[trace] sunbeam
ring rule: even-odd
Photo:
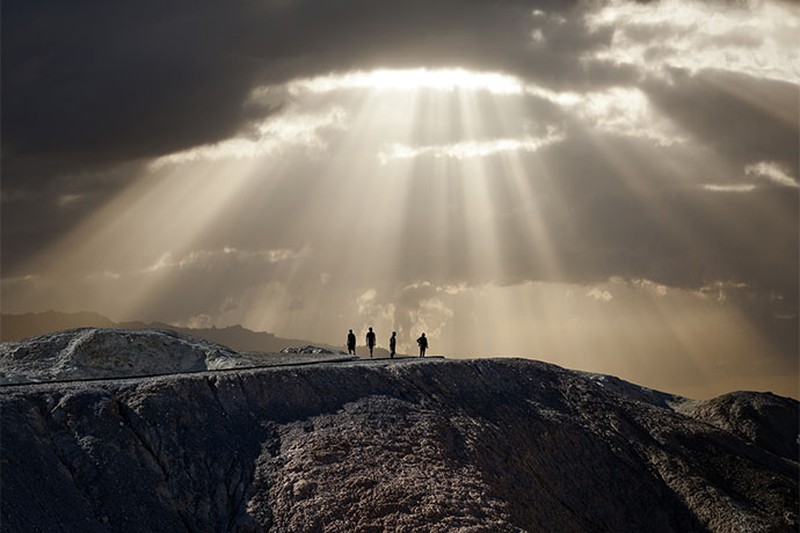
[[[54,243],[24,256],[3,279],[4,308],[23,311],[31,309],[94,310],[118,320],[146,318],[175,324],[222,327],[232,325],[340,346],[348,330],[376,329],[380,347],[397,330],[399,351],[415,352],[415,338],[425,330],[433,353],[454,357],[523,355],[589,371],[612,373],[658,388],[705,397],[748,381],[791,393],[799,363],[786,355],[796,350],[797,183],[797,73],[789,65],[793,53],[780,46],[797,20],[793,8],[777,5],[732,7],[703,24],[710,9],[696,3],[649,6],[615,2],[590,7],[577,21],[568,13],[534,11],[523,39],[496,58],[490,48],[467,61],[462,51],[432,62],[416,57],[401,61],[359,61],[357,56],[286,57],[284,67],[247,78],[214,135],[188,136],[154,151],[136,151],[137,169],[99,205],[89,205],[81,189],[62,190],[51,202],[70,224]],[[684,29],[669,48],[642,35],[671,26]],[[4,209],[25,196],[3,191]],[[779,32],[774,41],[752,33],[767,27]],[[79,170],[63,180],[84,183]]]

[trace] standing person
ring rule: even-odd
[[[390,358],[393,358],[396,352],[396,333],[394,330],[389,340],[390,356]]]
[[[371,359],[373,356],[373,352],[376,342],[376,336],[374,332],[372,327],[369,327],[369,331],[366,335],[366,340],[370,355]]]
[[[424,332],[423,332],[421,336],[417,340],[417,344],[419,345],[419,349],[420,353],[419,357],[424,357],[428,346],[428,341]]]
[[[348,354],[356,355],[356,337],[352,329],[350,329],[347,338],[347,342]]]

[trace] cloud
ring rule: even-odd
[[[597,287],[593,287],[590,291],[586,292],[586,296],[595,300],[603,302],[609,302],[613,299],[613,295],[607,290],[602,290]]]
[[[798,164],[797,147],[800,142],[800,110],[796,96],[798,85],[709,69],[692,75],[679,71],[673,71],[668,81],[649,80],[642,87],[652,105],[692,139],[725,162],[740,168],[758,161],[770,161],[785,167],[792,174],[797,175]]]
[[[717,192],[726,192],[739,193],[750,192],[755,190],[756,186],[752,184],[706,184],[702,186],[705,190]]]
[[[665,286],[646,279],[640,279],[636,280],[631,280],[632,286],[637,286],[648,291],[652,291],[659,296],[663,297],[669,295],[669,289]]]
[[[215,269],[228,270],[231,263],[241,266],[245,265],[257,269],[264,268],[271,264],[307,258],[313,254],[312,250],[308,247],[297,249],[242,250],[232,247],[225,247],[221,249],[211,250],[204,249],[192,251],[180,258],[174,258],[172,253],[168,252],[159,257],[156,262],[136,272],[139,273],[152,273],[169,270],[174,271],[187,271],[191,270],[208,271]]]
[[[439,298],[432,298],[420,301],[417,308],[409,311],[409,331],[416,332],[425,332],[427,336],[433,338],[441,336],[443,329],[447,323],[454,315],[453,311]]]
[[[4,152],[18,163],[29,156],[52,157],[73,168],[84,168],[91,163],[159,156],[222,142],[239,132],[246,122],[262,120],[275,109],[256,105],[248,98],[255,87],[293,81],[290,88],[313,90],[340,85],[397,87],[424,78],[429,86],[481,88],[501,92],[517,92],[532,80],[551,88],[605,87],[633,82],[640,70],[682,67],[689,61],[693,71],[725,66],[729,71],[778,80],[797,82],[791,54],[797,10],[792,5],[770,2],[744,7],[710,5],[693,2],[663,2],[645,5],[615,1],[593,9],[585,4],[543,1],[494,3],[471,1],[348,2],[332,7],[309,1],[247,3],[223,7],[205,0],[186,10],[182,6],[161,4],[148,9],[130,9],[94,3],[80,10],[55,2],[30,6],[17,4],[4,7],[4,60],[3,64]],[[670,43],[655,63],[652,43]],[[337,78],[330,72],[351,72]]]
[[[797,188],[799,186],[797,181],[788,175],[788,168],[775,162],[763,161],[755,164],[747,165],[744,170],[745,174],[749,176],[755,176],[764,178],[776,184],[784,186]]]
[[[369,71],[356,71],[340,74],[293,80],[288,83],[289,94],[297,95],[307,91],[313,93],[325,93],[350,89],[367,89],[373,91],[404,91],[426,89],[441,91],[465,90],[472,91],[486,91],[492,94],[521,94],[524,88],[522,82],[517,77],[495,72],[474,72],[459,68],[435,69],[418,68],[414,69],[377,69]]]
[[[743,291],[751,291],[752,289],[745,283],[741,283],[721,281],[717,281],[713,283],[699,288],[695,293],[700,297],[704,299],[711,297],[719,303],[724,303],[728,300],[728,296],[731,292],[740,293]]]
[[[396,314],[395,305],[392,303],[380,303],[376,289],[372,288],[362,293],[356,300],[357,308],[357,312],[364,322],[363,328],[370,327],[370,324],[376,323],[385,324],[390,324],[394,323]]]
[[[327,128],[343,128],[347,119],[346,113],[339,107],[335,107],[322,114],[308,114],[288,112],[269,118],[252,128],[252,132],[248,137],[238,136],[213,144],[203,145],[157,158],[150,164],[156,169],[165,165],[171,165],[201,160],[248,159],[269,156],[292,147],[298,147],[324,151],[326,144],[319,132]]]
[[[80,219],[81,212],[61,213],[56,221],[47,210],[65,191],[90,194],[82,213],[90,212],[138,178],[153,158],[207,158],[262,154],[274,149],[281,132],[257,130],[291,101],[291,94],[277,94],[266,100],[252,97],[255,89],[280,86],[293,80],[314,79],[332,72],[372,71],[373,67],[426,69],[481,67],[510,71],[505,66],[526,64],[525,50],[530,22],[530,8],[523,2],[492,6],[476,1],[408,2],[402,3],[349,1],[332,6],[309,0],[286,2],[248,2],[226,7],[203,0],[189,8],[176,4],[151,3],[135,8],[92,2],[79,7],[54,1],[4,4],[2,22],[3,46],[2,76],[3,269],[17,268],[29,254],[46,246]],[[506,83],[509,77],[489,73],[487,80]],[[296,138],[291,142],[313,144],[320,139]],[[8,207],[7,198],[20,198],[15,208]],[[548,11],[559,3],[544,2]]]
[[[404,3],[351,1],[334,7],[307,0],[278,4],[267,2],[220,6],[207,0],[196,3],[190,11],[176,4],[159,4],[145,10],[110,6],[95,2],[79,10],[57,2],[26,6],[19,4],[4,6],[3,117],[5,154],[16,157],[52,157],[75,168],[85,168],[89,163],[163,155],[225,140],[238,131],[246,120],[263,118],[270,110],[247,104],[250,91],[259,84],[277,84],[304,76],[361,65],[371,68],[380,64],[490,64],[505,56],[521,57],[529,26],[528,9],[521,3],[498,8],[475,2]],[[475,40],[476,31],[487,40],[483,43]]]
[[[687,140],[669,119],[653,108],[646,94],[636,88],[612,88],[605,91],[588,93],[571,105],[571,111],[588,126],[601,132],[651,140],[659,145],[664,146],[687,142]]]
[[[607,27],[615,28],[613,40],[608,47],[590,52],[591,59],[634,65],[643,70],[659,74],[674,67],[695,72],[707,69],[722,70],[790,83],[800,83],[800,74],[796,67],[797,56],[792,45],[800,28],[797,22],[797,6],[789,3],[767,2],[726,3],[723,10],[719,3],[678,0],[666,0],[653,3],[626,2],[618,0],[606,3],[603,7],[587,16],[588,27],[596,30]]]
[[[50,157],[73,169],[99,163],[156,155],[226,136],[234,132],[246,114],[241,105],[248,92],[254,72],[242,55],[219,45],[234,38],[236,30],[235,11],[216,8],[209,3],[197,6],[197,12],[184,12],[177,6],[161,6],[157,9],[133,9],[94,2],[80,9],[53,2],[36,6],[4,5],[3,119],[5,148],[15,157]],[[219,24],[207,25],[216,18]]]
[[[537,284],[568,284],[588,309],[586,298],[624,309],[631,295],[608,279],[649,280],[638,288],[646,301],[685,303],[707,292],[707,304],[737,306],[750,322],[791,348],[790,335],[770,320],[797,313],[799,123],[796,36],[800,9],[791,2],[488,2],[472,0],[385,2],[264,1],[222,6],[201,0],[190,8],[156,2],[129,7],[93,2],[77,7],[60,1],[3,5],[3,118],[2,255],[4,304],[115,308],[139,288],[153,292],[139,310],[145,316],[188,323],[241,322],[302,337],[308,323],[325,339],[338,338],[342,330],[370,320],[380,333],[397,326],[410,344],[414,329],[463,337],[511,300],[518,310],[537,305],[507,295],[548,293]],[[485,313],[470,300],[501,293],[496,308]],[[64,250],[44,265],[41,250]],[[88,224],[99,211],[107,224]],[[715,283],[726,283],[722,303]]]
[[[390,331],[398,331],[399,348],[413,353],[416,348],[414,340],[423,332],[432,337],[439,337],[455,314],[445,300],[450,299],[456,294],[451,287],[438,287],[426,281],[409,284],[404,287],[393,286],[380,292],[374,288],[367,289],[354,300],[358,316],[361,322],[360,329],[366,331],[366,327],[372,327],[381,335]]]
[[[210,328],[215,326],[215,320],[210,315],[203,313],[198,315],[191,317],[187,320],[183,321],[178,321],[173,324],[180,327],[185,327],[197,329],[201,329]]]
[[[378,157],[383,165],[391,159],[411,159],[423,156],[430,156],[435,158],[446,157],[460,160],[485,157],[507,152],[535,152],[545,146],[563,140],[563,135],[551,130],[546,136],[538,138],[529,136],[519,139],[497,139],[481,141],[464,141],[447,145],[421,146],[414,147],[396,143],[392,145],[388,151],[379,152]]]

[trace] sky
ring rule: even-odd
[[[256,331],[341,346],[350,327],[362,338],[371,325],[385,347],[392,330],[398,331],[398,351],[414,353],[416,336],[426,331],[432,353],[451,357],[524,356],[592,372],[609,373],[650,387],[699,398],[747,388],[798,397],[798,299],[800,8],[795,1],[617,1],[339,0],[147,1],[132,3],[7,0],[2,3],[2,73],[1,290],[3,313],[96,311],[116,320],[154,320],[194,327],[241,325]]]

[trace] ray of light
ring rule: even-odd
[[[66,286],[74,285],[84,276],[93,276],[95,272],[106,272],[136,282],[136,290],[128,291],[124,301],[105,301],[100,294],[98,307],[115,309],[115,315],[125,318],[136,316],[136,312],[168,279],[163,275],[169,267],[179,269],[181,260],[201,236],[209,232],[215,222],[226,215],[237,195],[257,178],[271,175],[258,158],[223,159],[215,162],[192,157],[181,161],[159,161],[101,208],[89,216],[58,243],[35,258],[26,266],[27,270],[40,273],[50,279],[58,280]],[[271,169],[279,175],[282,162],[276,158]],[[109,294],[107,299],[119,298],[119,294]]]
[[[388,137],[408,141],[417,99],[416,90],[387,94],[376,92],[363,93],[348,104],[352,117],[347,126],[346,134],[336,141],[324,170],[316,178],[314,187],[303,199],[302,213],[287,230],[290,240],[306,239],[313,234],[316,254],[324,259],[325,283],[320,285],[318,298],[330,306],[308,306],[308,312],[277,317],[268,298],[261,298],[248,313],[247,319],[279,331],[300,331],[309,324],[327,320],[322,314],[338,307],[337,316],[348,314],[347,307],[361,296],[381,292],[397,265],[402,262],[399,243],[404,225],[404,207],[408,200],[408,181],[401,178],[403,170],[382,168],[376,156],[381,139]],[[393,327],[385,309],[372,318],[353,316],[343,318],[342,328],[366,329],[369,320],[378,320],[383,331]],[[345,301],[335,301],[343,296],[336,288],[353,283],[363,286],[362,294],[353,294]],[[285,282],[289,292],[299,292],[291,276]],[[365,300],[361,303],[373,310],[377,308]]]
[[[213,317],[303,339],[312,325],[326,321],[325,340],[337,344],[344,330],[375,326],[383,340],[394,327],[402,334],[401,347],[410,352],[421,327],[437,337],[436,351],[459,355],[537,355],[567,366],[634,377],[668,367],[670,380],[689,371],[697,380],[714,372],[712,353],[728,348],[740,353],[773,347],[732,307],[715,307],[686,294],[667,298],[655,284],[632,288],[620,281],[584,287],[560,282],[565,265],[553,236],[554,212],[572,209],[564,196],[541,197],[542,183],[557,179],[537,153],[563,139],[561,132],[520,133],[523,98],[542,96],[578,117],[602,161],[612,169],[620,187],[675,241],[690,252],[701,250],[688,222],[676,221],[666,206],[653,201],[652,183],[645,183],[644,142],[626,144],[643,151],[629,154],[610,138],[640,137],[662,150],[681,144],[680,133],[654,115],[641,91],[608,91],[582,100],[559,94],[541,93],[506,75],[418,69],[328,76],[290,83],[294,107],[262,124],[254,138],[241,137],[171,155],[155,162],[145,174],[38,259],[34,271],[75,277],[89,270],[116,275],[129,271],[140,274],[134,295],[115,305],[121,315],[132,315],[176,279],[187,264],[220,251],[196,249],[200,240],[217,243],[222,255],[240,253],[233,223],[217,228],[236,206],[249,206],[242,225],[279,224],[276,248],[264,252],[264,263],[274,263],[270,276],[242,290],[231,305],[221,304]],[[515,253],[502,245],[506,230],[517,231],[529,249]],[[690,183],[684,168],[664,157],[664,171]],[[230,281],[222,277],[194,289],[198,296],[213,292]],[[725,166],[715,159],[705,166],[685,163],[703,172]],[[721,227],[736,223],[722,214],[709,214]],[[319,172],[296,184],[298,169]],[[284,158],[283,146],[309,147]],[[753,172],[774,173],[773,167],[754,167]],[[669,364],[653,364],[653,358],[672,358]],[[669,382],[653,375],[655,385]]]
[[[736,307],[695,292],[668,288],[646,280],[633,281],[613,280],[600,285],[584,286],[565,283],[525,283],[508,287],[485,286],[468,290],[454,297],[463,300],[456,308],[471,309],[472,319],[447,333],[461,338],[454,343],[464,356],[518,355],[521,340],[531,348],[523,354],[577,369],[615,375],[661,390],[673,391],[690,397],[705,398],[726,392],[731,383],[743,383],[749,373],[757,372],[769,377],[758,384],[791,396],[797,396],[797,361],[783,361],[774,346],[756,330]],[[485,335],[488,327],[498,328],[500,335]],[[752,353],[762,354],[762,359],[753,359]]]
[[[490,281],[501,272],[501,252],[498,245],[497,213],[493,195],[502,182],[490,173],[485,158],[479,158],[468,166],[462,165],[461,169],[463,186],[465,190],[465,210],[469,218],[465,221],[469,230],[467,239],[470,244],[470,264],[477,279]],[[476,95],[466,92],[459,92],[458,96],[466,135],[470,138],[479,138],[485,129]]]
[[[501,157],[501,168],[506,180],[510,181],[516,203],[514,214],[520,222],[518,226],[519,230],[525,237],[524,241],[528,245],[522,250],[515,250],[523,257],[523,264],[529,265],[532,269],[531,276],[537,279],[557,280],[562,271],[543,213],[544,205],[547,201],[543,194],[544,184],[551,178],[549,170],[541,158],[535,156],[527,158],[526,165],[523,165],[521,153],[509,152]],[[493,109],[504,130],[508,130],[521,114],[522,108],[501,105],[497,100],[493,100]],[[539,187],[534,186],[535,181]]]

